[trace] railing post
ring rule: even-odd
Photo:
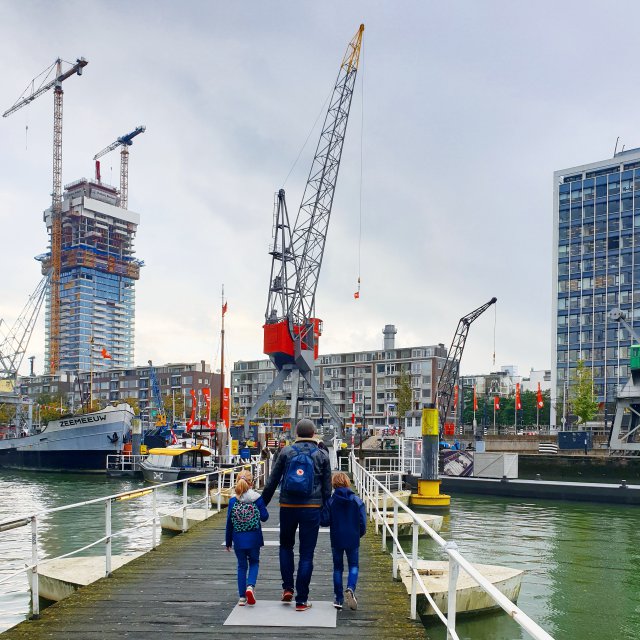
[[[154,550],[157,545],[157,534],[156,530],[157,514],[157,499],[156,490],[155,487],[152,491],[152,508],[153,512],[152,527],[152,547]]]
[[[393,532],[393,541],[392,564],[392,574],[394,579],[397,580],[398,578],[398,552],[397,548],[398,542],[398,503],[394,501]]]
[[[416,573],[418,569],[418,525],[414,520],[412,527],[412,561],[411,563],[412,567],[411,594],[411,605],[410,618],[414,620],[417,618],[417,586],[418,582],[416,577]]]
[[[31,562],[33,566],[31,570],[32,576],[31,584],[32,598],[32,619],[39,619],[39,584],[38,561],[38,541],[37,520],[37,516],[33,515],[31,518],[31,535],[32,553]]]
[[[456,625],[457,593],[457,582],[459,571],[459,566],[456,560],[449,554],[449,573],[448,596],[447,627],[447,640],[451,640],[454,636],[451,632],[455,632]],[[445,544],[445,549],[458,551],[458,547],[455,542],[450,541]]]
[[[383,504],[382,519],[382,551],[386,550],[387,522],[387,501],[385,495],[385,500]]]
[[[209,474],[207,474],[205,478],[205,513],[208,517],[209,509]]]
[[[111,575],[111,554],[112,550],[111,541],[112,530],[111,523],[111,499],[107,499],[105,502],[105,534],[106,538],[105,543],[105,576],[108,577]]]
[[[379,485],[376,481],[375,486],[375,509],[372,514],[375,519],[375,523],[376,533],[378,533],[378,519],[380,504],[380,496]],[[382,498],[385,503],[387,498],[386,494],[383,491]]]
[[[182,511],[182,533],[186,532],[188,527],[187,522],[187,494],[188,480],[183,480],[183,488]]]
[[[217,512],[219,513],[221,510],[221,492],[222,488],[223,476],[220,472],[218,472],[217,477],[217,497],[216,495],[217,503]]]

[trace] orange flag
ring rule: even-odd
[[[520,410],[522,409],[520,392],[520,384],[516,382],[516,389],[515,398],[516,410]]]
[[[105,347],[101,349],[101,354],[104,359],[112,359],[112,357],[110,353],[109,354]]]
[[[537,398],[537,404],[538,408],[542,408],[544,407],[544,403],[542,394],[540,386],[540,384],[538,381]]]
[[[474,384],[473,389],[473,410],[476,411],[478,410],[478,404],[476,391],[476,387]]]

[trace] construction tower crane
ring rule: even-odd
[[[260,396],[245,418],[245,432],[248,433],[249,423],[277,389],[291,376],[291,410],[294,423],[296,419],[300,376],[304,379],[317,398],[322,399],[327,410],[340,430],[342,425],[342,419],[313,374],[314,363],[318,356],[318,341],[322,331],[322,323],[315,315],[315,297],[322,260],[359,61],[364,25],[360,27],[350,42],[342,60],[295,223],[291,229],[283,188],[279,190],[274,225],[274,241],[271,249],[272,263],[264,328],[264,350],[277,369],[277,375]]]
[[[54,374],[58,371],[60,358],[60,284],[62,237],[61,209],[62,205],[62,184],[61,180],[62,158],[63,89],[62,82],[74,75],[81,75],[88,61],[80,57],[69,69],[63,72],[62,67],[63,62],[59,57],[51,66],[31,82],[29,86],[12,106],[2,116],[7,117],[49,90],[54,89],[53,165],[51,221],[51,267],[49,277],[49,373]],[[55,76],[51,81],[47,80],[55,67]],[[40,84],[36,89],[36,81],[44,76]]]
[[[146,131],[146,127],[141,125],[129,133],[118,138],[111,144],[95,155],[93,159],[96,161],[96,177],[100,181],[99,170],[99,164],[97,161],[103,156],[121,146],[120,185],[120,204],[121,208],[126,209],[128,204],[128,160],[129,154],[128,147],[133,144],[133,138]]]
[[[154,401],[157,406],[157,413],[155,425],[159,427],[166,426],[167,422],[166,414],[159,384],[158,382],[156,370],[151,360],[148,361],[150,379]]]
[[[438,407],[441,431],[448,416],[459,372],[460,364],[469,330],[472,323],[490,307],[498,301],[494,296],[492,299],[460,319],[438,382],[437,390],[438,398]]]
[[[49,283],[49,276],[45,276],[31,295],[19,316],[10,328],[4,320],[0,319],[0,379],[8,380],[13,386],[30,340],[38,316],[44,299],[46,290]]]

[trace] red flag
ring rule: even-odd
[[[173,429],[170,429],[171,443],[171,444],[175,445],[179,442],[178,441],[177,437]]]
[[[359,291],[358,291],[354,293],[354,297],[355,299],[359,299],[360,295]]]
[[[111,353],[110,355],[106,349],[107,348],[102,348],[101,353],[102,357],[105,359],[112,359]]]
[[[457,408],[458,402],[458,396],[459,390],[458,385],[455,385],[454,388],[454,405],[453,403],[454,412]]]
[[[540,384],[538,381],[537,398],[537,404],[538,408],[542,408],[544,407],[544,403],[542,394],[540,386]]]
[[[227,311],[228,304],[229,303],[225,302],[222,307],[222,316],[224,316],[225,315]]]
[[[476,387],[474,384],[473,389],[473,410],[476,411],[478,410],[478,404],[476,391]]]
[[[516,410],[520,410],[522,409],[520,392],[520,384],[516,382],[516,389],[515,398]]]
[[[499,396],[495,396],[494,399],[494,409],[495,411],[499,411],[500,409],[500,400]]]

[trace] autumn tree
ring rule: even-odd
[[[408,370],[402,370],[397,380],[396,401],[397,399],[397,412],[399,424],[403,426],[405,416],[408,411],[412,410],[413,406],[413,392],[411,386],[411,376]]]
[[[593,378],[591,369],[586,367],[583,360],[578,360],[575,372],[572,377],[572,384],[570,390],[570,398],[572,413],[579,417],[577,424],[583,424],[592,420],[597,415],[598,409],[598,402],[593,390]]]

